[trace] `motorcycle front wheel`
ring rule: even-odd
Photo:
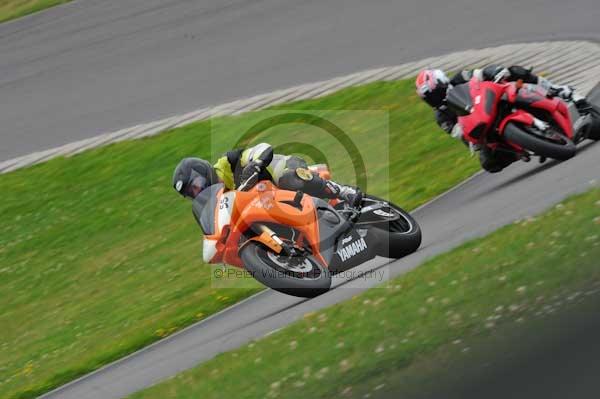
[[[506,140],[532,152],[537,155],[563,161],[574,157],[576,153],[576,146],[570,139],[558,132],[554,133],[553,137],[549,137],[542,132],[533,127],[520,125],[510,122],[505,127],[503,135]]]
[[[290,257],[277,254],[262,244],[254,241],[245,244],[241,249],[239,254],[245,267],[257,281],[275,290],[289,295],[309,298],[318,296],[328,291],[331,286],[331,273],[311,256]]]

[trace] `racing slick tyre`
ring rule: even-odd
[[[251,273],[254,278],[263,284],[275,290],[289,295],[308,298],[315,297],[324,293],[330,289],[332,280],[330,272],[311,256],[291,257],[279,255],[258,242],[247,242],[242,248],[239,255],[246,269]]]
[[[561,133],[557,132],[551,137],[549,137],[533,127],[527,127],[510,122],[504,128],[504,135],[505,139],[517,145],[538,155],[563,161],[572,158],[576,153],[576,146],[572,141]]]
[[[591,114],[592,116],[592,123],[588,136],[589,139],[597,141],[600,140],[600,110],[597,106],[592,106]]]
[[[365,195],[363,202],[363,207],[369,206],[369,202],[385,202],[387,206],[383,208],[380,217],[382,221],[369,223],[375,231],[381,235],[380,245],[377,252],[378,255],[389,258],[401,258],[418,250],[422,240],[422,235],[420,227],[413,217],[406,211],[392,203],[371,195]],[[393,215],[393,220],[387,220],[386,214]]]

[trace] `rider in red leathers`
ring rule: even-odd
[[[550,96],[558,96],[565,100],[572,100],[578,108],[590,107],[585,98],[577,94],[569,85],[555,85],[546,79],[532,73],[531,69],[515,65],[508,68],[497,65],[490,65],[482,69],[464,70],[449,79],[443,71],[438,69],[424,69],[418,75],[416,81],[417,94],[435,110],[436,121],[441,128],[453,137],[463,139],[461,130],[456,128],[458,119],[456,115],[446,106],[446,94],[449,87],[465,83],[475,77],[482,81],[514,81],[521,80],[525,83],[538,84],[547,88]],[[485,146],[475,146],[475,150],[479,151],[480,162],[483,169],[491,173],[495,173],[500,171],[510,164],[518,160],[517,155],[504,152],[495,152]]]

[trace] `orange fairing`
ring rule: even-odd
[[[319,232],[317,216],[312,199],[306,195],[301,199],[302,210],[292,204],[296,193],[291,191],[281,190],[268,181],[261,181],[252,189],[246,192],[235,192],[235,200],[232,205],[230,231],[224,239],[219,231],[222,227],[218,227],[216,237],[219,241],[216,248],[217,252],[211,263],[225,262],[225,263],[242,267],[242,263],[238,255],[238,248],[241,236],[254,224],[269,223],[293,227],[297,230],[311,248],[315,257],[326,265],[319,252]],[[220,193],[220,197],[224,194]]]

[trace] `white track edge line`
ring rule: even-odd
[[[180,115],[176,115],[158,120],[80,140],[0,162],[0,174],[6,173],[46,161],[56,157],[65,156],[69,157],[88,150],[116,142],[153,136],[171,128],[206,119],[206,113],[201,111],[213,109],[221,109],[225,115],[231,114],[236,115],[240,113],[264,108],[274,104],[281,104],[280,100],[287,97],[292,100],[318,98],[331,92],[365,82],[403,79],[414,74],[416,70],[428,65],[450,64],[455,66],[459,62],[468,65],[481,64],[486,60],[494,60],[499,58],[510,59],[521,52],[527,61],[545,65],[541,68],[549,68],[555,60],[564,67],[565,61],[576,54],[584,60],[594,59],[600,55],[600,44],[586,40],[571,40],[569,41],[549,41],[509,44],[478,49],[470,49],[428,58],[394,66],[374,68],[318,82],[311,83],[240,99],[212,107],[206,107]],[[572,74],[579,75],[583,72],[575,69]],[[528,52],[538,51],[527,58]],[[550,50],[554,58],[547,55]],[[231,109],[240,105],[242,109]],[[331,85],[328,89],[324,90],[327,85]]]

